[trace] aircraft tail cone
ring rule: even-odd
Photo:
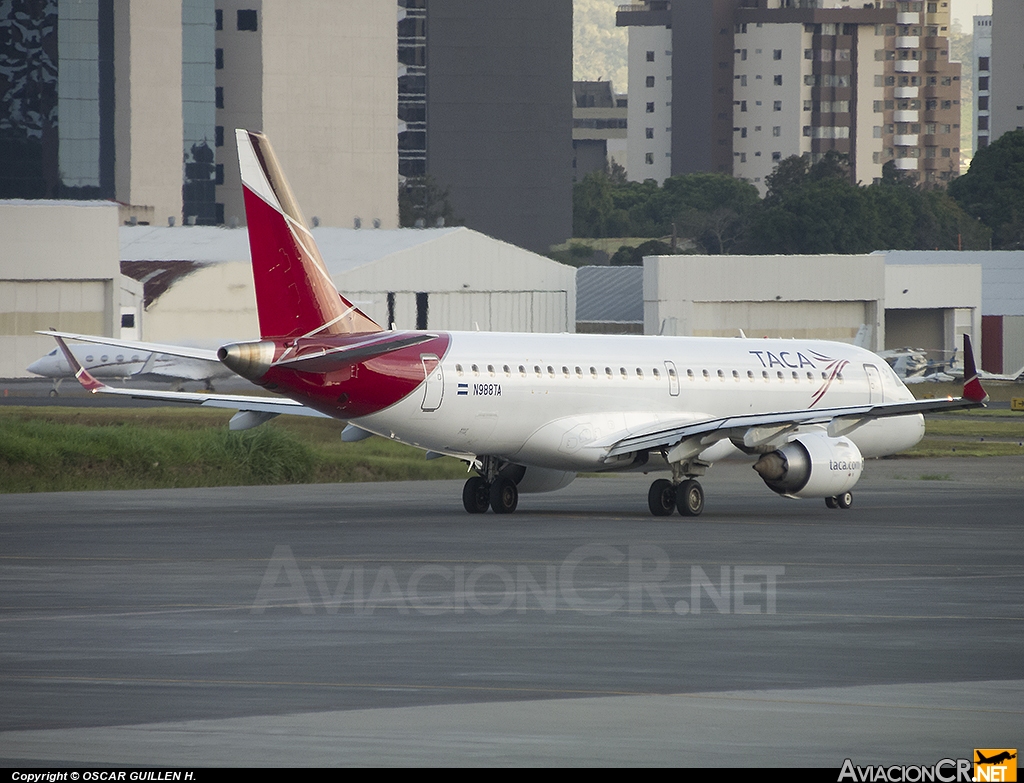
[[[237,374],[251,381],[257,381],[265,375],[272,365],[276,346],[270,341],[232,344],[220,347],[216,356],[224,365]]]

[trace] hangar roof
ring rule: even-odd
[[[164,227],[160,226],[125,226],[120,228],[121,261],[189,261],[201,263],[216,263],[234,261],[249,261],[248,235],[245,230],[211,226]],[[331,274],[356,268],[390,255],[470,229],[459,227],[432,229],[353,229],[321,227],[311,230]]]

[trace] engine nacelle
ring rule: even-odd
[[[862,473],[863,459],[858,447],[846,437],[832,438],[823,433],[806,433],[797,436],[780,448],[762,456],[753,466],[769,488],[781,495],[799,498],[833,497],[849,491],[858,481]]]
[[[577,473],[545,468],[509,464],[500,471],[500,475],[515,482],[520,493],[540,493],[554,491],[569,485],[576,477]]]

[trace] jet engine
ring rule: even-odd
[[[795,437],[783,446],[762,456],[753,466],[769,488],[779,494],[795,498],[834,497],[849,491],[858,481],[862,473],[863,458],[857,446],[846,437],[832,438],[823,433],[805,433]]]

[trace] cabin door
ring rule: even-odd
[[[876,404],[884,402],[884,395],[879,372],[876,366],[869,364],[865,364],[864,367],[867,379],[869,392],[869,404]]]
[[[443,370],[438,357],[432,354],[420,354],[424,372],[424,394],[421,404],[421,411],[430,412],[439,409],[443,396],[444,385]]]

